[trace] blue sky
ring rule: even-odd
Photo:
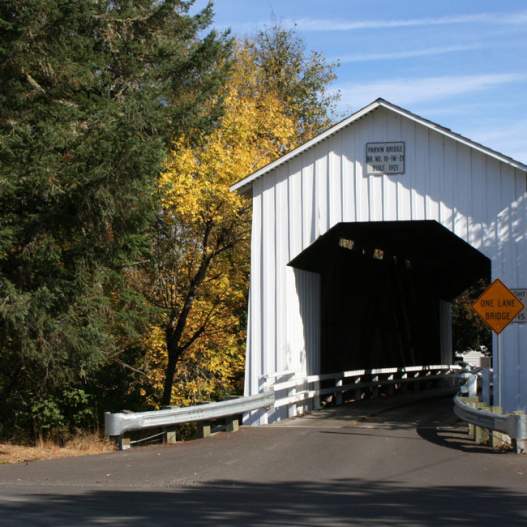
[[[293,27],[304,40],[307,48],[321,51],[328,59],[341,61],[333,87],[342,93],[338,116],[346,115],[380,96],[522,161],[527,161],[527,0],[215,0],[216,26],[220,28],[229,27],[236,35],[248,35],[277,21],[288,27]],[[204,5],[206,0],[198,0],[196,6]]]

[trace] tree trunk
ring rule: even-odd
[[[200,264],[196,273],[190,282],[188,290],[180,312],[177,318],[177,322],[174,327],[174,318],[168,321],[165,331],[166,344],[168,357],[168,362],[165,374],[164,386],[162,400],[162,406],[168,406],[171,402],[171,394],[177,362],[186,348],[180,344],[194,300],[195,295],[198,288],[205,278],[214,254],[207,254],[206,250],[208,246],[209,236],[213,225],[207,225],[203,239],[203,245],[204,251],[201,257]]]
[[[171,403],[172,390],[177,363],[180,355],[180,351],[173,333],[167,328],[166,335],[166,343],[168,358],[168,362],[165,374],[163,393],[161,402],[162,406],[169,406]]]

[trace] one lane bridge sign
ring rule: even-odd
[[[473,305],[473,308],[482,319],[496,334],[500,334],[514,319],[525,307],[518,297],[500,280],[496,279],[481,295]]]

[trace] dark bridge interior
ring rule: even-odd
[[[441,363],[441,335],[440,312],[440,300],[451,301],[468,287],[482,278],[490,279],[490,260],[436,221],[399,221],[395,222],[373,222],[339,223],[289,263],[293,267],[321,274],[321,364],[323,373],[354,369]]]

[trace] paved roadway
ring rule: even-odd
[[[0,466],[0,526],[59,526],[102,525],[125,526],[286,526],[402,525],[407,526],[527,526],[527,456],[492,452],[467,441],[464,427],[453,417],[450,400],[444,398],[419,402],[381,411],[378,403],[365,402],[360,406],[298,419],[276,426],[245,428],[234,434],[219,434],[214,437],[166,447],[145,447],[125,452],[89,457]]]

